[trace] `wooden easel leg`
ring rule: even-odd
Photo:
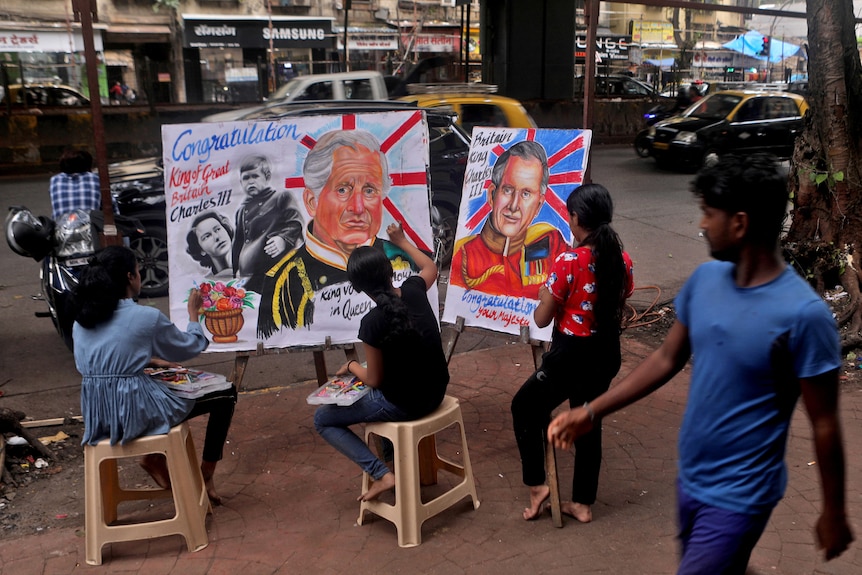
[[[313,356],[317,380],[319,385],[325,384],[328,380],[324,351],[313,351]]]
[[[552,520],[555,527],[563,527],[559,486],[556,463],[555,452],[553,445],[547,443],[546,437],[543,437],[543,441],[545,450],[545,460],[546,478],[550,492],[550,501],[552,516]],[[545,343],[529,339],[529,326],[521,326],[520,337],[522,342],[530,344],[534,365],[534,369],[538,370],[541,365],[542,360],[542,356],[545,351]]]
[[[418,447],[419,465],[420,485],[425,486],[437,484],[437,473],[438,469],[437,465],[436,440],[435,435],[431,435],[421,439]]]
[[[242,386],[244,375],[249,359],[249,352],[237,352],[235,360],[234,366],[228,379],[235,385],[238,391],[244,391]]]
[[[546,476],[550,491],[550,500],[552,516],[552,521],[555,527],[561,528],[563,525],[560,495],[554,446],[545,441],[545,458]]]
[[[418,446],[419,462],[420,485],[425,486],[437,484],[437,460],[436,437],[432,435],[421,439]],[[457,342],[464,329],[465,321],[463,317],[458,316],[452,330],[444,342],[444,354],[447,364],[451,359]]]

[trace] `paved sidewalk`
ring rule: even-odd
[[[147,575],[176,574],[414,573],[475,574],[567,573],[664,574],[676,572],[674,492],[677,435],[688,382],[687,370],[652,396],[604,421],[604,462],[593,524],[583,525],[568,517],[562,530],[553,527],[548,513],[533,523],[520,519],[528,491],[520,482],[520,466],[511,426],[510,399],[532,368],[531,350],[523,344],[510,345],[453,356],[449,393],[460,398],[481,507],[474,511],[468,499],[425,523],[420,547],[399,549],[393,524],[372,515],[365,525],[357,526],[360,472],[321,440],[312,427],[313,408],[304,402],[314,383],[241,395],[225,458],[217,472],[217,485],[226,501],[209,520],[209,547],[190,554],[180,536],[105,546],[103,567],[87,567],[84,558],[83,515],[76,526],[0,542],[0,573],[12,575],[81,573],[85,571]],[[822,573],[849,575],[862,573],[862,547],[858,542],[843,557],[825,564],[814,549],[812,530],[819,506],[819,490],[807,419],[798,407],[788,448],[789,488],[753,555],[750,573],[788,575]],[[862,389],[846,388],[841,401],[848,457],[849,509],[858,537],[862,533]],[[636,340],[624,339],[624,375],[650,350]],[[570,494],[572,459],[569,454],[557,452],[563,498]],[[440,450],[452,447],[455,436],[439,438]],[[200,446],[203,425],[197,421],[193,427]]]

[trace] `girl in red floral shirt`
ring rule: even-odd
[[[540,303],[533,314],[536,324],[541,328],[556,320],[550,348],[543,356],[542,365],[523,385],[512,400],[513,425],[522,463],[522,477],[530,492],[530,505],[522,511],[525,520],[537,519],[550,493],[545,478],[543,437],[553,410],[566,399],[571,407],[585,404],[607,390],[621,365],[620,333],[625,301],[633,292],[632,261],[623,250],[621,240],[610,224],[613,213],[613,202],[607,189],[597,184],[588,184],[575,189],[566,200],[570,227],[578,247],[557,256],[547,283],[539,290]],[[591,505],[595,502],[601,458],[601,427],[597,427],[576,441],[572,500],[562,503],[562,511],[585,523],[592,520]]]

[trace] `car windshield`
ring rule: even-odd
[[[708,119],[720,119],[724,118],[738,105],[742,98],[740,96],[727,94],[713,94],[703,99],[692,106],[683,114],[686,117],[692,117]]]
[[[287,97],[298,89],[298,87],[302,82],[299,77],[292,79],[285,84],[280,87],[274,92],[270,95],[269,99],[274,100],[283,99]]]

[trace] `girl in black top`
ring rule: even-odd
[[[392,285],[393,270],[390,261],[382,251],[373,247],[358,247],[349,257],[347,269],[348,279],[356,291],[366,293],[377,305],[360,320],[359,338],[362,342],[367,367],[352,359],[338,370],[337,375],[353,374],[372,389],[351,406],[323,405],[315,413],[315,427],[324,439],[343,454],[358,464],[374,481],[368,491],[360,496],[359,500],[372,500],[395,485],[394,474],[348,426],[362,422],[416,420],[434,411],[444,398],[449,376],[436,317],[425,292],[437,281],[437,267],[431,259],[407,240],[400,225],[392,224],[386,229],[391,241],[411,258],[419,269],[419,274],[406,279],[398,289]]]

